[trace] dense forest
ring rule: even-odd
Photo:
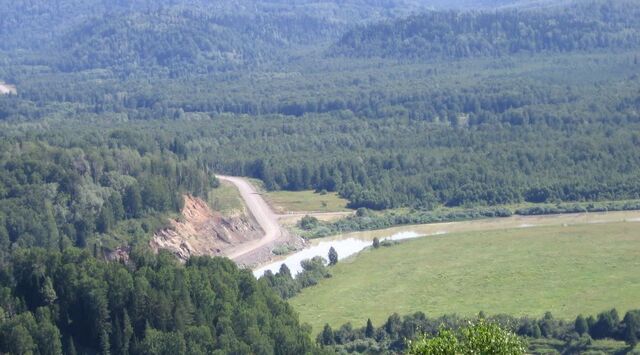
[[[543,52],[565,52],[591,50],[599,48],[614,49],[637,48],[640,43],[640,9],[637,2],[625,2],[585,3],[554,13],[547,11],[533,11],[524,14],[518,10],[491,13],[487,12],[429,12],[388,23],[367,25],[349,32],[343,36],[334,48],[334,54],[352,56],[373,56],[394,57],[403,59],[412,58],[434,59],[438,57],[453,58],[476,56],[500,56],[522,52],[534,53]]]
[[[239,270],[233,262],[220,258],[193,258],[183,267],[172,255],[163,253],[157,256],[148,253],[132,254],[132,261],[126,265],[116,262],[101,261],[92,257],[89,252],[67,247],[63,252],[34,249],[17,252],[10,259],[3,262],[0,271],[0,353],[21,354],[172,354],[311,354],[319,352],[309,335],[309,330],[298,323],[297,317],[290,307],[247,270]]]
[[[378,209],[401,206],[412,206],[423,211],[408,214],[353,218],[322,226],[313,232],[313,236],[363,229],[386,227],[396,224],[466,219],[481,216],[505,216],[513,213],[528,214],[625,209],[634,208],[638,203],[589,203],[595,201],[639,199],[640,192],[637,182],[640,166],[638,129],[636,124],[610,125],[595,124],[554,129],[545,125],[476,129],[432,126],[424,122],[416,122],[406,127],[401,119],[375,122],[324,117],[308,120],[266,117],[253,120],[231,117],[190,121],[188,126],[181,121],[93,124],[76,123],[75,127],[55,124],[42,128],[29,124],[7,126],[1,134],[0,175],[0,243],[3,251],[34,246],[57,249],[62,245],[89,246],[112,251],[119,246],[141,243],[164,223],[162,216],[180,211],[183,193],[202,197],[218,184],[211,172],[219,171],[262,178],[268,188],[335,190],[350,200],[350,206]],[[510,212],[500,209],[501,204],[525,202],[554,204],[536,209]],[[467,207],[472,210],[443,214],[427,212],[442,205]],[[379,132],[393,132],[393,140]],[[260,153],[252,149],[256,144],[264,148]],[[556,205],[560,201],[573,201],[565,205]],[[575,207],[572,202],[589,201]]]
[[[217,180],[193,161],[179,159],[173,151],[144,151],[117,142],[133,139],[127,131],[112,131],[102,146],[93,144],[89,136],[81,147],[66,147],[40,140],[10,139],[4,136],[1,142],[0,167],[0,253],[22,247],[42,247],[50,249],[59,249],[68,246],[104,248],[108,250],[142,239],[164,224],[163,214],[179,212],[182,207],[182,194],[189,193],[196,196],[204,196],[212,187],[217,186]],[[63,136],[56,137],[64,141]]]
[[[1,1],[3,11],[0,15],[0,48],[11,52],[20,51],[20,59],[27,57],[30,64],[45,65],[67,73],[91,69],[110,69],[122,76],[139,74],[181,76],[196,73],[207,73],[251,68],[267,62],[286,61],[292,47],[335,39],[352,24],[375,19],[394,17],[426,8],[426,4],[416,0],[366,1],[321,1],[307,0],[292,2],[279,0],[266,1],[244,0],[229,1],[175,0],[149,1],[113,1],[94,0],[88,1],[59,0],[50,2]]]
[[[0,49],[22,49],[59,48],[59,40],[69,33],[73,33],[84,26],[90,25],[91,20],[101,20],[106,16],[107,20],[99,23],[113,21],[118,22],[116,16],[139,20],[138,26],[145,27],[177,24],[170,19],[161,19],[156,16],[161,13],[171,14],[175,17],[210,14],[205,17],[200,17],[201,23],[195,24],[198,28],[204,23],[217,26],[221,29],[235,29],[229,34],[236,35],[243,33],[242,25],[248,25],[247,34],[257,28],[249,19],[256,18],[263,24],[267,23],[272,25],[265,28],[263,34],[276,34],[283,31],[293,35],[293,29],[302,30],[301,36],[309,35],[313,25],[306,30],[296,27],[288,27],[286,21],[290,20],[294,24],[304,19],[323,23],[327,28],[402,16],[429,8],[493,8],[499,6],[526,5],[529,1],[536,4],[552,2],[550,0],[542,1],[512,0],[460,0],[456,1],[436,0],[379,0],[375,1],[355,0],[347,2],[336,0],[298,0],[294,1],[276,0],[261,1],[251,0],[214,1],[198,0],[119,0],[115,1],[95,0],[78,1],[74,0],[33,1],[23,0],[1,0],[0,5],[3,11],[0,15]],[[144,16],[128,17],[132,15],[152,14],[148,17]],[[216,17],[223,22],[207,21]],[[132,23],[125,23],[128,28],[134,28]],[[339,32],[334,32],[332,36],[338,36]],[[240,20],[237,24],[232,20]]]

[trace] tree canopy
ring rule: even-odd
[[[3,264],[0,276],[0,353],[19,353],[34,352],[53,354],[71,353],[71,349],[84,352],[127,354],[225,354],[233,353],[288,354],[313,353],[317,351],[310,338],[309,330],[301,326],[291,308],[263,283],[257,281],[248,270],[240,270],[229,259],[202,257],[193,258],[182,267],[171,255],[163,253],[157,256],[143,252],[132,256],[132,261],[127,265],[95,259],[86,251],[70,248],[62,252],[49,252],[38,248],[17,252]]]

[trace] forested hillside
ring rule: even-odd
[[[105,15],[111,17],[119,15],[148,14],[169,11],[179,16],[180,11],[207,13],[209,16],[235,18],[288,19],[303,18],[325,19],[327,23],[346,24],[377,20],[405,15],[428,8],[479,8],[532,3],[537,4],[541,1],[487,0],[458,0],[454,1],[436,0],[384,0],[378,1],[356,0],[347,2],[334,0],[298,0],[294,1],[278,0],[259,1],[253,0],[208,1],[204,0],[143,0],[139,1],[123,0],[112,1],[100,0],[54,0],[50,1],[2,0],[0,6],[4,10],[0,15],[0,49],[34,49],[46,47],[63,33],[71,31],[91,19],[100,19]]]
[[[99,68],[110,68],[132,72],[157,67],[173,70],[179,66],[186,72],[193,70],[203,72],[228,70],[262,63],[278,59],[277,50],[288,47],[291,43],[299,43],[320,40],[335,32],[336,27],[309,16],[275,17],[247,17],[228,15],[220,18],[207,12],[190,10],[170,11],[161,10],[155,13],[124,16],[106,16],[99,19],[89,19],[60,39],[60,51],[65,54],[57,59],[56,67],[64,71],[74,71]]]
[[[126,265],[116,262],[100,261],[90,256],[88,252],[69,247],[63,252],[48,252],[38,249],[18,251],[8,260],[1,263],[0,274],[0,352],[12,354],[75,354],[79,353],[120,354],[311,354],[319,352],[311,340],[308,329],[301,327],[292,309],[263,283],[257,282],[249,271],[239,270],[233,262],[220,258],[192,258],[184,267],[169,253],[156,256],[148,254],[132,255],[134,261]]]
[[[88,136],[81,146],[66,146],[54,141],[15,139],[3,136],[1,142],[0,171],[0,254],[15,248],[41,247],[51,249],[60,249],[71,245],[109,250],[143,239],[164,224],[163,215],[180,211],[183,202],[182,195],[188,193],[198,196],[205,196],[209,189],[217,185],[217,180],[194,162],[179,158],[174,151],[180,153],[180,148],[169,142],[173,150],[166,151],[137,149],[134,137],[124,130],[112,131],[103,145],[94,145]],[[56,139],[65,140],[63,135]]]
[[[141,73],[176,76],[196,72],[204,73],[243,68],[284,59],[284,50],[290,49],[291,45],[325,40],[334,37],[344,24],[301,13],[273,13],[219,12],[211,6],[202,5],[186,7],[176,5],[163,7],[156,4],[147,4],[148,10],[137,10],[146,7],[138,3],[130,12],[125,8],[106,9],[101,13],[86,12],[64,23],[65,27],[53,32],[46,38],[39,38],[41,22],[51,22],[51,26],[63,26],[56,22],[54,14],[57,8],[45,8],[41,10],[48,17],[23,19],[19,9],[14,13],[3,13],[4,31],[9,40],[2,43],[5,50],[24,49],[39,64],[65,72],[75,72],[90,69],[111,69],[122,75]],[[27,37],[14,43],[20,32],[33,31],[21,34]]]
[[[385,23],[366,25],[346,33],[332,50],[335,55],[366,57],[378,56],[403,59],[418,58],[430,60],[437,58],[458,58],[476,56],[501,56],[522,52],[532,53],[581,51],[599,49],[630,49],[640,47],[640,3],[634,1],[581,3],[558,11],[545,10],[524,12],[517,10],[494,12],[431,12]]]
[[[252,68],[267,63],[287,62],[297,54],[290,49],[335,40],[352,25],[399,17],[430,8],[480,8],[514,3],[508,0],[497,3],[486,1],[462,1],[452,2],[411,0],[371,1],[352,1],[348,2],[307,0],[292,2],[279,0],[265,1],[246,0],[226,1],[179,0],[145,1],[84,1],[62,0],[39,2],[3,0],[0,4],[3,10],[0,16],[0,50],[6,51],[10,58],[19,51],[18,60],[67,72],[74,72],[89,69],[111,69],[124,76],[141,73],[159,75],[183,76],[189,73],[207,73]]]

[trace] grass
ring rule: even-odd
[[[224,181],[220,181],[220,187],[211,190],[208,195],[208,203],[213,210],[219,211],[224,215],[232,215],[244,211],[244,205],[239,192],[236,187],[232,184]]]
[[[348,202],[340,197],[334,192],[329,192],[325,194],[317,193],[311,190],[305,191],[276,191],[266,193],[265,198],[271,203],[275,210],[281,213],[286,212],[338,212],[351,211],[346,207]]]
[[[491,314],[503,313],[541,317],[545,311],[551,311],[556,317],[572,319],[579,314],[593,314],[615,307],[621,313],[627,310],[640,308],[640,237],[640,224],[630,222],[544,227],[461,233],[429,237],[408,241],[390,248],[370,249],[351,259],[344,260],[332,269],[333,278],[320,281],[319,285],[306,289],[291,301],[303,321],[309,323],[317,332],[325,322],[335,326],[350,322],[361,327],[369,316],[379,326],[391,313],[408,314],[420,310],[432,316],[454,313],[465,315],[474,315],[481,311]]]

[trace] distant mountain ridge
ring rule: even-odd
[[[335,0],[269,0],[265,1],[251,0],[216,0],[212,1],[202,0],[88,0],[84,1],[73,0],[30,1],[24,0],[0,0],[0,46],[0,50],[47,47],[61,34],[71,32],[85,26],[87,22],[108,17],[124,18],[161,12],[179,13],[183,11],[205,13],[210,16],[238,18],[290,18],[294,17],[309,18],[335,25],[347,25],[401,17],[431,9],[453,9],[494,8],[508,6],[528,6],[532,4],[552,2],[550,0],[459,0],[455,1],[437,0],[355,0],[351,1]]]
[[[524,52],[567,52],[579,50],[606,49],[628,49],[640,46],[640,6],[628,6],[629,2],[617,1],[597,1],[549,10],[530,10],[508,9],[497,11],[432,11],[398,20],[382,22],[360,26],[344,34],[331,50],[332,55],[355,57],[387,57],[404,59],[459,58],[475,56],[496,56]]]

